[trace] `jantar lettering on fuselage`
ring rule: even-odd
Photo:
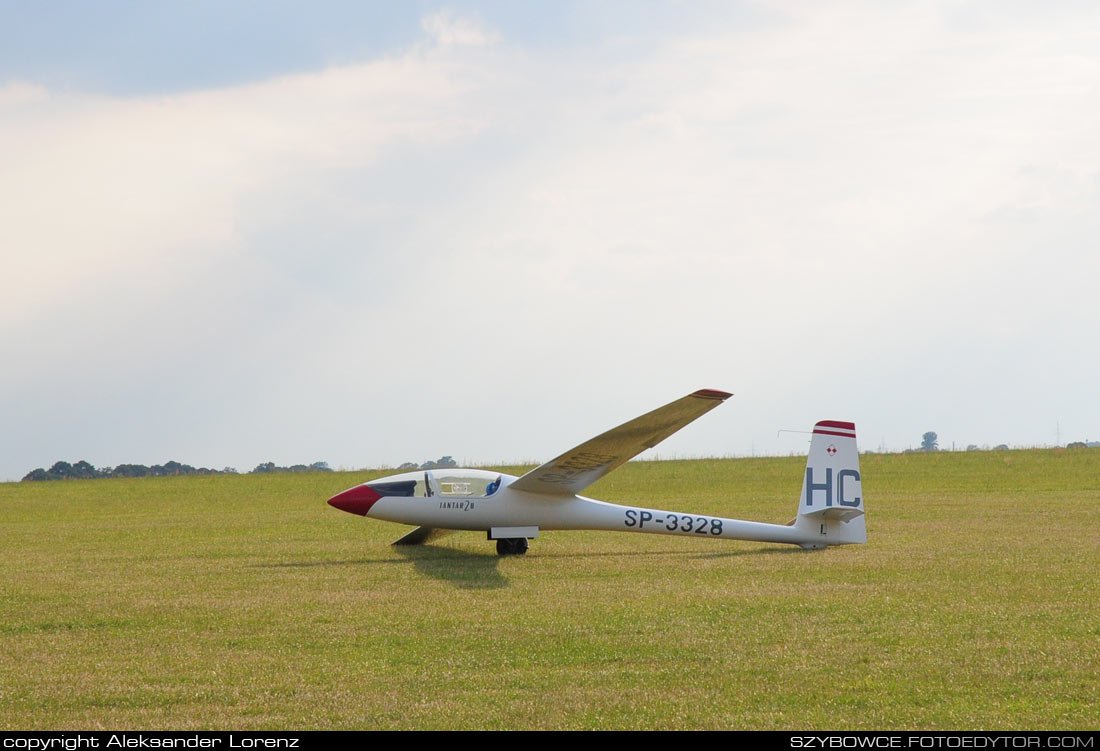
[[[457,501],[442,501],[438,504],[440,509],[471,510],[474,508],[474,503],[469,500],[461,500]]]

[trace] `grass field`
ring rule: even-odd
[[[0,485],[0,538],[4,546],[0,599],[0,729],[607,728],[650,729],[1024,729],[1097,728],[1100,718],[1100,450],[1029,451],[862,456],[869,544],[811,552],[768,544],[611,533],[549,532],[524,557],[500,559],[482,534],[460,533],[423,548],[395,549],[387,544],[409,528],[341,513],[324,503],[331,494],[381,473],[161,478]],[[801,457],[629,463],[589,490],[594,498],[783,523],[793,516],[805,461]]]

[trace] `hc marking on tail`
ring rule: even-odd
[[[806,490],[806,506],[813,506],[813,495],[815,491],[825,491],[825,506],[830,508],[833,504],[833,479],[832,468],[825,468],[825,483],[813,483],[813,467],[807,467],[805,484]],[[853,499],[849,500],[845,498],[844,485],[845,478],[850,478],[856,482],[860,481],[860,475],[858,471],[850,469],[845,469],[837,472],[837,503],[842,506],[853,507],[858,507],[862,501],[858,495]]]

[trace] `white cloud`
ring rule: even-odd
[[[49,99],[49,91],[44,87],[21,81],[10,81],[0,86],[0,109],[5,110],[11,108],[41,103]]]
[[[423,28],[437,44],[444,46],[485,46],[499,41],[499,35],[483,28],[475,22],[469,19],[455,17],[447,10],[440,10],[423,16],[421,23]]]
[[[447,62],[415,57],[353,66],[224,90],[159,97],[124,99],[43,93],[28,85],[8,85],[3,102],[11,115],[0,128],[0,160],[5,164],[0,190],[6,216],[0,227],[0,241],[8,271],[0,298],[0,316],[29,316],[40,310],[114,280],[137,283],[151,275],[171,276],[246,251],[239,234],[240,206],[251,195],[289,184],[308,194],[310,186],[301,182],[306,175],[366,168],[388,149],[412,143],[424,147],[441,144],[481,128],[476,113],[465,114],[456,108],[464,86]]]

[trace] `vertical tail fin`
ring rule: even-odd
[[[854,423],[826,420],[817,423],[814,427],[795,526],[820,540],[820,546],[866,542],[863,497]],[[819,547],[817,544],[803,547]]]

